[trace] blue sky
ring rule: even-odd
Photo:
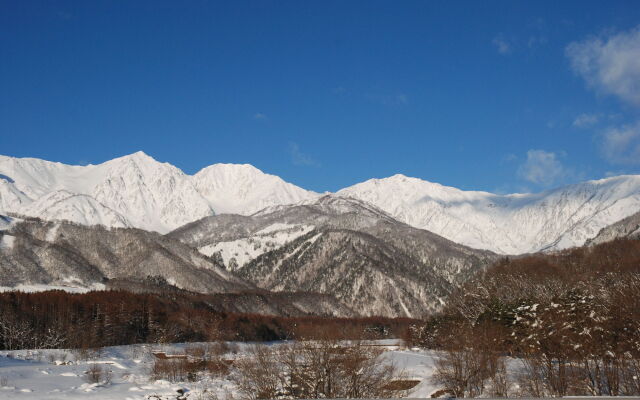
[[[502,1],[496,2],[398,1],[190,1],[186,2],[142,1],[0,1],[0,154],[73,163],[95,163],[140,150],[191,173],[215,162],[248,163],[311,190],[331,191],[374,177],[384,177],[400,173],[456,187],[500,192],[536,191],[566,183],[640,171],[640,6],[637,1]]]

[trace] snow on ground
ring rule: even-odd
[[[148,377],[153,357],[150,351],[155,348],[167,351],[166,346],[133,345],[107,348],[95,359],[86,360],[77,352],[66,350],[38,350],[4,351],[0,352],[0,399],[73,399],[138,400],[151,398],[176,399],[179,388],[193,393],[189,398],[197,399],[205,387],[219,396],[226,396],[234,390],[234,384],[221,378],[212,381],[187,383],[173,383],[163,380],[153,380]],[[112,377],[110,383],[87,383],[86,372],[93,364],[98,364],[105,370],[110,370]],[[168,351],[179,351],[180,345],[175,345]]]
[[[70,281],[62,285],[32,284],[20,284],[12,287],[0,286],[0,292],[16,291],[33,293],[34,292],[40,292],[54,290],[61,290],[70,293],[86,293],[90,291],[104,290],[107,287],[103,284],[99,283],[90,284],[92,285],[86,287],[76,282]]]
[[[152,351],[161,351],[171,354],[181,353],[188,344],[173,344],[171,345],[138,345],[109,347],[104,349],[97,355],[88,358],[78,351],[68,350],[36,350],[0,351],[0,399],[60,399],[139,400],[153,398],[156,394],[161,399],[176,399],[179,389],[190,392],[189,399],[199,399],[205,389],[222,400],[229,398],[241,398],[234,383],[223,377],[208,379],[204,381],[172,383],[162,380],[153,380],[148,376],[153,362]],[[392,361],[403,373],[404,377],[422,381],[410,392],[408,397],[428,397],[437,388],[429,381],[434,369],[434,359],[438,357],[435,352],[404,349],[398,345],[398,341],[378,341],[371,344],[387,349],[383,356],[384,361]],[[87,382],[85,373],[92,364],[98,364],[104,369],[111,370],[112,378],[110,383],[92,384]],[[239,350],[235,357],[242,357],[251,344],[239,343],[234,346]]]

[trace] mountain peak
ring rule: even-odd
[[[274,176],[264,172],[261,170],[250,164],[216,163],[205,167],[196,173],[195,175],[223,174],[229,175],[230,174],[238,175],[240,174],[244,175],[267,176]]]
[[[107,161],[107,163],[112,162],[116,160],[132,161],[136,162],[151,163],[161,163],[149,155],[142,151],[138,151],[133,153],[126,155]]]

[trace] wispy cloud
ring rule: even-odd
[[[532,183],[542,186],[547,187],[563,181],[572,174],[571,170],[567,169],[560,160],[562,153],[548,152],[544,150],[540,150],[532,149],[527,152],[527,158],[519,167],[517,173],[520,178]]]
[[[517,155],[513,154],[514,153],[510,153],[506,155],[501,159],[501,163],[509,163],[517,161],[518,158]]]
[[[365,94],[365,98],[373,102],[384,105],[398,106],[399,105],[405,105],[409,103],[409,97],[404,93],[398,93],[393,95],[383,94]]]
[[[604,174],[605,178],[612,177],[626,174],[627,172],[623,170],[618,170],[614,171],[606,171]]]
[[[526,25],[528,25],[529,36],[527,40],[527,47],[531,50],[544,45],[547,44],[548,40],[547,35],[548,29],[546,21],[542,18],[536,18]]]
[[[500,54],[505,55],[511,53],[512,49],[512,44],[504,38],[505,37],[501,34],[497,36],[492,40],[492,43]]]
[[[333,94],[340,95],[345,94],[347,91],[344,87],[340,86],[330,89]]]
[[[267,119],[267,115],[263,113],[258,112],[253,115],[253,119],[260,120],[262,120]]]
[[[621,32],[610,32],[597,36],[593,36],[581,41],[570,43],[565,50],[574,72],[585,80],[588,86],[600,93],[611,95],[616,97],[635,108],[640,110],[640,26],[630,30]],[[613,164],[640,165],[640,121],[623,125],[611,126],[600,132],[597,137],[600,143],[600,149],[604,159]],[[583,122],[587,125],[599,122],[591,118],[585,118],[573,122],[575,127],[577,122]],[[619,115],[608,115],[608,120],[618,119]]]
[[[532,49],[536,47],[545,45],[546,44],[548,40],[546,36],[540,35],[534,35],[530,36],[527,42],[528,49]]]
[[[612,127],[604,131],[602,138],[602,150],[605,158],[610,162],[614,164],[621,164],[636,165],[640,164],[640,121],[633,124],[626,125],[619,127]]]
[[[308,155],[302,152],[298,144],[294,142],[290,142],[288,146],[288,151],[291,157],[292,164],[299,166],[307,166],[320,167],[321,164]]]
[[[72,19],[73,15],[69,12],[65,11],[59,11],[58,10],[57,15],[59,18],[64,20],[68,20]]]
[[[606,35],[591,37],[585,40],[571,43],[567,46],[565,51],[574,72],[586,80],[589,86],[603,93],[614,95],[627,102],[640,107],[640,26],[629,31]]]
[[[600,118],[600,114],[592,114],[584,113],[577,116],[573,121],[572,126],[579,128],[587,128],[591,127],[595,125],[599,122]]]

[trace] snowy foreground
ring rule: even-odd
[[[150,378],[150,372],[154,357],[151,352],[161,351],[170,354],[181,353],[188,344],[172,344],[170,345],[135,345],[104,348],[101,353],[88,358],[77,351],[65,350],[34,350],[0,351],[0,399],[103,399],[107,400],[176,399],[179,389],[187,393],[186,399],[237,399],[241,397],[234,383],[224,378],[211,378],[203,381],[174,383]],[[385,362],[393,362],[402,371],[405,378],[422,381],[408,393],[409,397],[429,397],[437,388],[429,381],[434,369],[434,361],[437,357],[436,352],[402,349],[396,341],[388,340],[375,343],[389,350],[382,356]],[[111,382],[106,384],[87,383],[86,372],[97,362],[103,369],[111,371]],[[239,342],[236,347],[239,351],[232,357],[239,358],[245,357],[250,345]]]

